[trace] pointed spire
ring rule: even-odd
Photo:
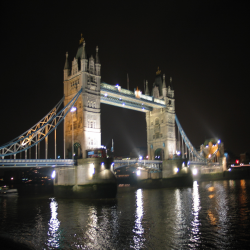
[[[145,95],[149,95],[150,93],[149,92],[148,85],[148,81],[146,79],[146,90]]]
[[[66,59],[64,69],[70,69],[69,63],[68,60],[68,52],[66,52]]]
[[[163,88],[166,88],[165,78],[165,74],[163,74]]]
[[[98,46],[96,46],[96,64],[100,64],[100,62],[98,52],[99,48],[98,50]]]
[[[171,89],[172,91],[173,89],[172,77],[170,77],[170,83],[169,85]]]
[[[81,59],[87,59],[86,55],[85,46],[85,41],[83,41],[83,47],[82,52]]]

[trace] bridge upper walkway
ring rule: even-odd
[[[155,98],[151,96],[143,95],[138,89],[134,92],[131,91],[126,89],[121,88],[119,85],[114,86],[109,84],[103,83],[101,83],[101,91],[100,89],[101,97],[101,103],[108,104],[114,106],[121,107],[138,111],[142,112],[151,111],[155,108],[164,108],[166,107],[165,102],[166,101]]]

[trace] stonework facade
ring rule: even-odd
[[[153,85],[152,94],[154,98],[165,99],[166,108],[158,109],[153,109],[153,111],[148,111],[146,114],[147,136],[147,143],[148,155],[150,160],[159,159],[163,160],[171,158],[176,154],[176,147],[175,124],[175,106],[174,91],[172,87],[172,80],[170,77],[170,82],[168,87],[166,87],[165,79],[165,75],[161,75],[158,69],[155,81]],[[149,93],[148,88],[145,93],[147,94]]]
[[[81,96],[79,97],[74,106],[77,110],[74,112],[69,112],[64,122],[64,129],[66,158],[72,158],[72,141],[74,141],[74,153],[77,158],[86,158],[86,149],[97,148],[101,147],[101,121],[100,98],[101,68],[98,53],[98,47],[96,47],[96,54],[95,58],[92,56],[88,59],[85,50],[85,42],[82,38],[77,53],[72,62],[71,68],[68,59],[68,54],[66,54],[66,60],[64,68],[64,97],[65,95],[64,105],[66,105],[76,94],[82,87],[83,90]],[[72,136],[72,131],[73,133],[73,139]]]
[[[64,122],[64,126],[65,148],[66,158],[72,158],[72,141],[74,144],[74,149],[75,158],[86,158],[86,149],[101,148],[101,120],[100,97],[101,71],[101,66],[98,54],[98,47],[96,47],[96,54],[95,59],[93,56],[87,57],[85,49],[85,42],[82,37],[77,53],[72,62],[71,67],[68,61],[68,54],[66,54],[66,60],[64,68],[64,94],[65,98],[64,102],[65,106],[76,94],[82,87],[82,93],[75,104],[76,112],[69,112]],[[154,98],[165,100],[166,107],[146,112],[147,136],[147,147],[149,159],[154,160],[154,159],[163,160],[171,158],[176,152],[175,119],[175,106],[174,91],[172,87],[172,78],[167,88],[165,81],[165,75],[162,75],[158,69],[151,93]],[[146,82],[146,95],[151,95],[148,86],[148,82]]]

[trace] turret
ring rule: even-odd
[[[96,56],[95,60],[96,64],[95,62],[96,70],[96,75],[100,76],[101,64],[100,63],[98,51],[98,49],[99,51],[98,46],[96,46]]]
[[[163,74],[163,84],[162,91],[164,99],[166,96],[167,98],[167,89],[165,81],[165,74]]]
[[[66,52],[66,59],[64,69],[64,80],[67,80],[69,75],[70,69],[70,68],[68,60],[68,52]]]
[[[146,88],[145,95],[149,96],[150,94],[148,87],[148,81],[146,79]]]
[[[86,44],[84,40],[83,42],[81,57],[81,70],[85,72],[87,71],[87,62],[88,62],[86,53],[85,46]]]

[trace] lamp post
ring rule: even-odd
[[[76,110],[76,107],[72,107],[70,111],[72,114],[72,159],[74,159],[74,134],[73,119],[73,114]]]

